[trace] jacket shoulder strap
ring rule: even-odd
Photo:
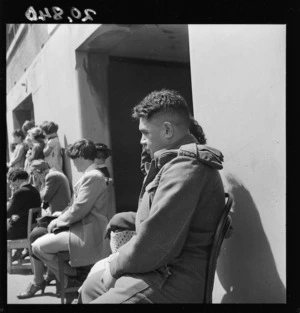
[[[198,152],[197,143],[190,143],[188,144],[182,145],[178,150],[178,156],[187,156],[193,158],[198,159]]]

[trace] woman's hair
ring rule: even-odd
[[[105,144],[101,143],[95,143],[97,154],[97,158],[105,159],[105,160],[109,157],[111,156],[111,151]]]
[[[22,130],[25,136],[27,135],[28,130],[29,130],[34,127],[35,127],[35,125],[33,121],[26,120],[23,124],[22,126]]]
[[[23,131],[21,129],[17,129],[13,131],[12,135],[16,137],[21,137],[23,141],[25,137],[25,136]]]
[[[57,124],[53,122],[46,121],[44,122],[40,125],[40,128],[48,135],[54,133],[58,131],[58,126]]]
[[[18,168],[13,170],[8,174],[8,181],[12,181],[13,182],[19,179],[22,180],[27,180],[29,177],[29,175],[25,170]]]
[[[41,128],[39,127],[36,127],[32,128],[27,132],[32,135],[35,140],[42,139],[46,138],[45,137]]]
[[[96,157],[97,153],[95,144],[90,140],[84,139],[79,139],[81,140],[77,140],[74,144],[70,144],[67,148],[66,150],[66,154],[69,158],[74,159],[81,157],[85,159],[92,160],[93,162]]]
[[[207,140],[204,132],[202,128],[198,123],[193,117],[191,117],[190,122],[190,124],[189,129],[191,134],[196,138],[200,145],[201,144],[206,144]]]

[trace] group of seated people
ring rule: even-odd
[[[203,302],[205,275],[209,246],[224,206],[224,191],[222,181],[218,170],[222,168],[223,154],[216,149],[206,146],[206,139],[202,128],[190,114],[186,101],[177,91],[163,89],[151,93],[133,108],[132,116],[139,122],[139,130],[142,135],[141,171],[145,175],[136,212],[126,212],[116,213],[111,203],[111,193],[112,179],[105,163],[112,151],[104,144],[96,143],[86,139],[81,139],[66,147],[66,156],[71,159],[75,167],[82,175],[73,188],[72,199],[68,180],[61,169],[59,161],[49,162],[47,147],[53,151],[54,143],[47,143],[57,137],[47,137],[43,147],[38,150],[44,154],[44,158],[30,159],[28,169],[17,167],[9,172],[8,181],[13,192],[8,204],[7,219],[8,240],[21,236],[26,237],[27,218],[26,213],[31,208],[40,206],[48,213],[37,219],[38,225],[32,231],[29,239],[32,249],[32,259],[35,277],[26,290],[17,296],[21,299],[32,297],[39,291],[43,293],[47,285],[54,279],[59,280],[58,259],[57,254],[61,251],[68,251],[70,258],[64,269],[64,287],[80,287],[79,292],[69,296],[81,303],[150,303]],[[91,266],[88,275],[79,279],[77,268]],[[31,155],[36,153],[37,148],[32,147]],[[11,161],[9,166],[14,167],[16,161]],[[18,235],[14,237],[14,227]],[[43,134],[49,135],[44,129]]]
[[[41,181],[33,175],[31,164],[37,160],[43,160],[53,172],[54,170],[63,174],[62,167],[62,149],[57,135],[58,125],[53,122],[44,121],[40,126],[35,126],[34,122],[26,120],[20,129],[13,130],[13,141],[10,145],[12,156],[10,160],[7,164],[7,196],[9,200],[8,207],[9,222],[8,223],[8,239],[17,239],[24,238],[26,223],[26,217],[29,206],[33,207],[40,206],[41,202],[40,195],[41,187]],[[20,220],[16,221],[17,217],[16,210],[24,212],[25,216],[21,216]],[[17,259],[21,256],[19,250],[12,258]],[[29,253],[26,251],[23,258]],[[60,206],[66,205],[63,202]],[[23,200],[28,198],[28,202]],[[17,196],[13,195],[17,192]]]

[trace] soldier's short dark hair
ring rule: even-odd
[[[163,89],[159,91],[153,91],[148,95],[137,105],[133,109],[132,117],[135,119],[143,118],[150,119],[154,115],[158,113],[172,113],[176,114],[181,117],[184,122],[189,126],[190,117],[190,113],[186,101],[178,92],[174,90]]]

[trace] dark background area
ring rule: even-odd
[[[138,122],[131,118],[132,108],[142,100],[150,92],[164,88],[177,90],[185,98],[189,105],[192,114],[192,100],[191,81],[189,64],[139,60],[137,59],[111,57],[108,72],[109,87],[110,119],[114,174],[117,212],[130,211],[136,211],[137,207],[139,194],[143,178],[139,165],[140,163],[141,147],[140,143],[141,135],[138,129]]]

